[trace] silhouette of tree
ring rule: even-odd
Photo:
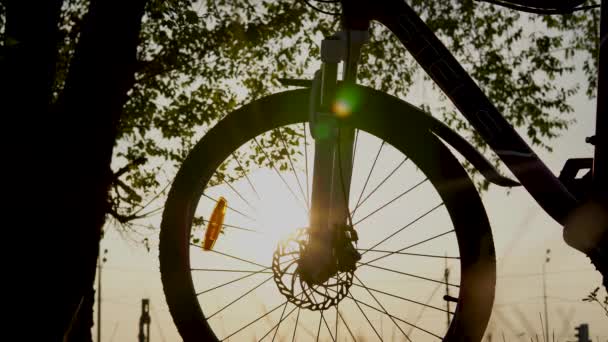
[[[299,0],[237,0],[130,0],[47,0],[33,5],[26,1],[3,0],[0,5],[0,101],[6,128],[17,129],[22,138],[9,138],[7,163],[10,167],[10,199],[15,203],[36,203],[35,220],[23,220],[32,217],[31,204],[6,214],[37,233],[35,238],[46,242],[45,259],[52,267],[48,269],[49,321],[51,339],[62,335],[72,320],[74,312],[92,286],[102,227],[108,216],[126,227],[157,212],[147,206],[163,198],[161,193],[194,143],[221,117],[243,103],[281,89],[278,77],[309,77],[318,59],[320,39],[338,29],[338,18],[315,11]],[[411,0],[411,4],[462,63],[514,126],[523,129],[532,143],[550,150],[549,141],[573,123],[571,101],[581,86],[563,81],[580,66],[589,79],[584,87],[589,98],[594,96],[597,55],[598,10],[592,10],[561,16],[529,15],[470,0],[436,1]],[[404,98],[421,74],[414,61],[385,29],[374,24],[371,43],[365,47],[360,82]],[[485,145],[444,97],[438,102],[420,102],[485,150]],[[242,160],[245,168],[252,166],[256,151]],[[223,180],[240,175],[226,166]],[[314,2],[320,7],[336,12],[335,4]],[[280,161],[282,152],[277,145],[271,156]],[[296,132],[286,131],[288,141],[295,143]],[[17,244],[30,240],[26,235]]]

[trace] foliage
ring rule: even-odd
[[[0,2],[0,37],[4,37],[5,27],[6,13],[6,9],[4,4]],[[5,43],[5,39],[0,39],[0,47],[3,47]]]
[[[598,297],[598,292],[600,288],[599,286],[592,291],[587,295],[587,297],[582,299],[582,301],[589,302],[597,302],[597,303],[604,311],[604,312],[608,318],[608,295],[606,295],[602,303]]]
[[[281,89],[277,80],[281,77],[310,77],[318,63],[320,39],[338,29],[339,18],[317,12],[299,0],[199,0],[150,0],[141,31],[135,80],[122,114],[113,164],[115,173],[110,212],[121,224],[143,217],[155,211],[144,212],[144,208],[161,195],[176,169],[197,140],[224,115],[244,103]],[[470,0],[433,1],[411,0],[410,4],[437,34],[511,123],[525,132],[532,144],[550,150],[550,140],[556,137],[573,122],[571,100],[582,86],[565,81],[575,72],[578,60],[589,81],[583,86],[590,99],[594,96],[598,49],[597,40],[599,10],[595,10],[560,16],[529,15]],[[359,76],[362,83],[404,98],[422,80],[428,81],[398,41],[379,25],[373,25],[372,39],[365,49]],[[58,70],[54,98],[60,98],[64,78],[89,2],[85,0],[65,0],[62,12]],[[269,133],[261,144],[275,147],[266,158],[254,147],[249,155],[238,156],[242,165],[223,165],[225,173],[214,179],[215,184],[242,176],[255,160],[285,165],[287,146],[278,142],[283,134],[288,146],[296,144],[297,132],[284,130],[282,134]],[[449,103],[442,96],[440,102],[429,101],[418,103],[467,136],[482,150],[486,148],[480,138]],[[315,2],[318,6],[336,12],[334,4]],[[0,11],[1,25],[5,16]]]

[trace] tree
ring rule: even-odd
[[[53,277],[64,281],[53,285],[53,336],[60,336],[69,324],[75,309],[92,286],[102,226],[107,217],[115,219],[124,229],[137,229],[137,220],[158,212],[146,206],[159,197],[193,144],[221,117],[239,105],[280,89],[278,77],[309,77],[318,57],[320,39],[338,29],[338,17],[320,13],[297,0],[199,0],[139,0],[126,2],[115,0],[51,0],[35,6],[15,0],[2,2],[0,14],[1,49],[1,105],[11,127],[27,128],[28,140],[12,149],[11,162],[22,166],[14,177],[14,196],[25,204],[35,195],[53,196],[36,216],[57,222],[41,238],[52,242]],[[409,2],[461,62],[515,127],[523,129],[533,144],[550,150],[550,141],[573,122],[569,101],[580,89],[580,85],[560,82],[577,70],[574,57],[583,59],[581,67],[589,79],[584,90],[593,99],[598,50],[597,39],[599,10],[592,10],[561,16],[528,15],[473,0],[433,1],[416,0]],[[360,82],[404,98],[420,78],[427,82],[411,57],[387,31],[375,23],[371,42],[366,46],[360,74]],[[484,143],[443,96],[441,104],[420,103],[486,151]],[[216,181],[229,180],[243,174],[227,167]],[[313,2],[329,12],[338,11],[336,4]],[[278,150],[271,153],[275,161],[283,158]],[[252,166],[251,159],[244,158],[245,168]]]
[[[93,283],[101,227],[107,212],[107,195],[111,176],[110,163],[117,132],[117,123],[131,83],[136,59],[136,50],[145,0],[124,3],[117,1],[91,1],[81,27],[79,40],[68,69],[57,70],[59,58],[57,48],[63,38],[59,29],[62,1],[49,1],[33,7],[22,1],[5,2],[6,16],[2,62],[2,103],[5,115],[10,119],[8,127],[21,128],[27,127],[28,141],[18,145],[11,151],[10,162],[19,171],[11,177],[12,197],[23,208],[15,212],[12,222],[24,222],[21,227],[38,233],[36,239],[50,245],[53,249],[42,248],[44,253],[33,259],[44,260],[48,265],[48,271],[37,267],[35,276],[27,275],[32,271],[24,262],[19,284],[39,284],[41,272],[49,295],[45,297],[42,312],[46,329],[26,329],[19,331],[26,336],[44,333],[46,339],[59,340],[70,323],[74,312]],[[63,74],[66,81],[60,94],[54,92],[55,79]],[[22,303],[23,322],[29,322],[28,305]],[[32,205],[45,196],[43,205]],[[43,219],[45,224],[43,232],[38,228]],[[24,249],[27,240],[17,240]],[[32,298],[29,291],[20,298]],[[30,219],[34,213],[39,220]]]

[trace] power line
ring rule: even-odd
[[[541,276],[543,275],[542,271],[537,273],[521,273],[505,274],[497,276],[497,278],[507,278],[528,277],[534,277]],[[577,272],[589,272],[596,271],[596,270],[589,268],[587,269],[580,269],[562,270],[558,271],[546,272],[547,275],[554,274],[570,273]]]
[[[543,277],[543,299],[545,315],[545,330],[544,335],[545,337],[547,342],[549,341],[549,322],[547,302],[546,287],[546,266],[547,264],[550,260],[550,249],[546,250],[545,258],[542,269]],[[542,324],[542,314],[541,316],[541,326]]]
[[[98,277],[97,300],[97,310],[98,308],[97,315],[97,342],[101,342],[101,308],[102,276],[102,265],[108,260],[105,256],[109,250],[104,249],[103,254],[98,256]]]

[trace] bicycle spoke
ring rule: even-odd
[[[404,230],[411,226],[437,209],[443,205],[443,202],[442,202],[421,215],[396,231],[392,233],[388,236],[382,240],[371,247],[370,246],[369,250],[373,250],[373,249]],[[381,258],[394,254],[393,252],[392,254],[388,254],[382,257]],[[402,250],[398,250],[400,251],[395,251],[395,253],[404,251]],[[362,256],[364,255],[368,252],[365,252],[360,255]]]
[[[259,194],[251,181],[247,173],[237,157],[233,151],[232,155],[235,160],[241,169],[243,174],[253,191],[256,195],[259,201],[261,198]]]
[[[416,184],[412,187],[407,190],[384,204],[380,207],[373,211],[369,214],[352,225],[355,226],[368,218],[384,208],[411,191],[428,180],[428,178],[425,178],[424,180]]]
[[[425,254],[413,253],[399,252],[383,250],[371,249],[356,248],[360,251],[370,252],[385,253],[403,255],[416,256],[433,258],[450,259],[454,259],[458,260],[461,258],[459,257],[446,256],[438,255]]]
[[[341,320],[342,320],[343,324],[346,328],[350,335],[352,339],[352,340],[356,342],[356,339],[354,335],[346,321],[343,317],[339,310],[337,311],[338,315]]]
[[[338,318],[339,302],[338,302],[335,307],[336,312],[335,323],[335,338],[337,342],[338,340],[338,328],[339,322]],[[338,282],[340,281],[340,277],[338,277]]]
[[[408,157],[405,157],[382,181],[362,200],[361,201],[351,212],[351,216],[354,216],[358,208],[364,204],[386,181],[391,178],[394,173],[408,160]]]
[[[263,273],[261,270],[260,272],[256,272],[233,280],[214,287],[203,291],[196,294],[196,296],[202,295],[203,294],[214,290],[231,284],[236,282],[250,277],[256,274],[261,274]],[[269,269],[271,268],[267,268],[265,269]]]
[[[284,147],[286,151],[289,163],[292,171],[296,179],[298,187],[300,191],[300,192],[304,198],[306,200],[306,195],[303,190],[300,180],[298,176],[295,168],[290,154],[289,153],[288,147],[286,142],[280,129],[281,128],[277,128],[278,133]],[[307,210],[309,214],[310,212],[310,208],[309,203],[307,200],[306,203]]]
[[[371,291],[386,295],[394,298],[401,299],[401,300],[413,303],[426,307],[434,309],[440,311],[445,312],[449,312],[445,309],[444,309],[430,305],[413,300],[393,294],[376,289],[368,287],[365,287],[366,288]],[[364,286],[354,283],[353,284],[354,286],[363,287],[364,287]],[[450,311],[449,313],[453,315],[456,313]]]
[[[250,277],[256,274],[265,274],[264,270],[265,271],[271,269],[271,267],[265,267],[258,271],[244,276],[227,282],[209,289],[196,293],[196,297],[203,294],[228,285],[232,284],[239,281]],[[287,260],[280,263],[281,265],[290,260]]]
[[[215,250],[210,250],[210,251],[227,257],[245,262],[251,264],[265,268],[269,267],[268,266],[262,265],[252,261],[241,258],[225,253]]]
[[[349,294],[348,297],[356,303],[359,303],[372,309],[382,313],[399,321],[415,328],[416,329],[420,330],[440,339],[440,340],[444,339],[442,337],[427,330],[423,328],[419,327],[400,318],[385,312],[383,312],[379,309],[371,305],[359,300],[354,298]]]
[[[259,233],[263,233],[259,231],[254,229],[248,228],[227,224],[222,224],[223,227],[232,228],[239,230],[252,232]],[[203,219],[203,223],[207,223],[210,221]]]
[[[292,338],[292,342],[295,341],[295,338],[298,325],[300,315],[301,307],[298,307],[298,311],[295,324]],[[300,296],[300,301],[303,297],[304,296]]]
[[[254,141],[258,147],[259,147],[266,158],[269,161],[270,165],[281,180],[283,183],[288,189],[296,201],[300,205],[302,205],[301,200],[295,193],[291,187],[289,185],[280,172],[271,160],[272,160],[258,141],[257,138],[253,138]],[[304,209],[306,210],[307,205],[305,204],[303,208]]]
[[[349,298],[354,301],[355,304],[359,309],[374,331],[379,339],[382,341],[382,338],[373,325],[365,313],[358,304],[356,300],[355,301],[353,296],[352,298],[352,293],[348,293],[346,298]],[[354,341],[355,340],[356,340],[353,335],[352,332],[346,323],[344,319],[341,314],[339,314],[346,326]],[[337,293],[337,291],[333,289],[328,289],[335,293]]]
[[[324,310],[321,311],[323,320],[332,340],[332,341],[336,341],[336,339],[334,339],[332,332],[331,334],[331,329],[325,318],[323,314]],[[325,296],[328,297],[329,297],[328,290],[327,286],[325,289]],[[337,334],[336,337],[337,339]]]
[[[207,317],[207,321],[208,320],[215,316],[241,299],[261,286],[270,280],[273,279],[273,275],[246,292],[242,295],[237,298],[214,313]]]
[[[212,272],[216,272],[237,273],[252,273],[269,274],[273,274],[273,272],[267,272],[269,271],[262,272],[250,270],[243,270],[223,269],[218,269],[198,268],[191,268],[191,271],[197,271]],[[287,274],[289,273],[284,273]]]
[[[289,312],[287,316],[284,317],[284,315],[287,305],[287,303],[285,303],[281,316],[278,322],[273,329],[274,329],[274,333],[272,341],[274,341],[279,330],[280,326],[284,319],[288,318],[291,314],[296,309],[295,307]],[[261,341],[263,338],[263,337],[259,340]]]
[[[381,151],[386,141],[382,141],[374,160],[374,161],[367,176],[366,180],[356,203],[355,208],[359,206],[362,197],[364,193],[369,181],[374,169]]]
[[[347,298],[352,299],[355,304],[363,315],[370,326],[380,340],[381,341],[383,341],[382,337],[380,335],[365,313],[361,307],[358,302],[352,295],[353,294],[348,293],[347,296]]]
[[[442,284],[438,284],[432,292],[430,296],[428,297],[426,305],[427,303],[431,301],[437,291],[441,288]],[[416,318],[414,325],[415,325],[419,322],[426,307],[427,306],[422,306]],[[408,329],[408,334],[412,334],[411,333],[413,329],[413,326],[410,326],[409,331]]]
[[[405,333],[401,328],[395,321],[380,302],[363,283],[357,275],[353,274],[354,278],[360,283],[362,287],[366,289],[369,294],[376,302],[380,307],[385,314],[388,315],[391,320],[403,334],[406,338],[408,341],[412,342],[410,338]],[[353,285],[355,284],[353,281]]]
[[[255,212],[257,212],[257,209],[236,189],[228,182],[224,181],[224,183],[246,204]]]
[[[332,340],[333,341],[335,342],[336,340],[334,338],[332,332],[331,334],[331,329],[325,318],[323,314],[323,310],[321,310],[321,317],[323,321]]]
[[[316,293],[313,289],[309,288],[307,293],[306,291],[304,292],[307,298],[315,304],[315,305],[318,304],[317,297],[316,299],[315,293]],[[310,296],[309,294],[310,292]]]
[[[309,180],[308,159],[308,147],[306,131],[306,125],[307,124],[303,123],[303,132],[304,140],[305,166],[306,186],[306,197],[307,205],[309,206],[311,202],[310,199]]]
[[[246,325],[240,328],[239,329],[223,339],[221,340],[224,341],[228,339],[246,328],[250,326],[271,313],[275,311],[280,307],[288,302],[289,301],[284,301],[286,302],[281,303],[271,310],[260,316],[255,319]]]
[[[273,331],[275,331],[275,337],[276,335],[276,331],[275,329],[282,321],[286,306],[287,306],[288,302],[285,302],[283,306],[283,310],[281,316],[281,320],[267,331],[258,341],[259,342],[261,341]],[[292,311],[296,309],[294,307],[294,309]],[[288,313],[287,318],[289,315]],[[273,339],[274,341],[274,336]]]
[[[365,263],[367,264],[383,259],[391,255],[399,253],[403,251],[414,247],[425,243],[454,232],[455,232],[455,230],[453,229],[436,235],[421,241],[414,243],[396,251],[387,254],[367,262]],[[371,249],[372,249],[378,245],[377,243],[374,247],[370,248]]]
[[[253,221],[255,221],[257,220],[248,215],[227,205],[226,208],[235,212],[236,213],[240,214],[240,215]],[[215,199],[208,195],[203,193],[202,197],[203,196],[217,203],[218,201],[219,200]]]
[[[322,321],[323,315],[323,311],[321,311],[321,315],[319,316],[321,316],[319,320],[319,325],[318,325],[316,341],[318,342],[319,340],[320,333]]]
[[[383,270],[411,277],[429,281],[442,284],[446,284],[450,286],[457,287],[459,288],[460,286],[455,284],[447,283],[444,281],[437,280],[430,278],[425,277],[416,275],[409,273],[391,269],[367,263],[358,263],[360,267],[361,266],[368,266],[374,268]]]
[[[355,157],[358,144],[358,140],[359,132],[361,130],[355,129],[355,134],[352,158],[352,165],[354,166]]]

